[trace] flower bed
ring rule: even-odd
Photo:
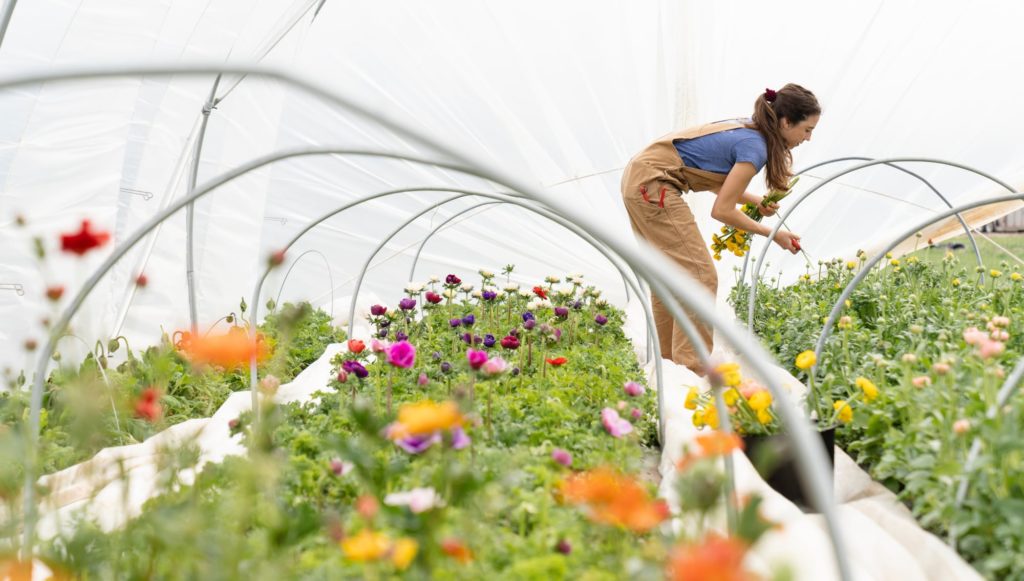
[[[985,417],[1005,376],[1022,353],[1021,312],[1024,302],[1023,277],[1005,267],[987,272],[985,283],[979,283],[979,272],[959,265],[950,254],[945,261],[931,267],[912,257],[894,260],[867,276],[851,297],[823,352],[815,382],[823,397],[838,403],[836,419],[845,424],[837,432],[837,441],[876,479],[898,493],[924,527],[944,536],[954,533],[959,552],[981,572],[993,579],[1024,579],[1024,480],[1020,479],[1024,437],[1021,396],[1014,397],[992,418]],[[793,362],[792,373],[807,375],[797,363],[798,355],[815,345],[826,317],[845,286],[863,264],[863,260],[822,263],[816,277],[808,275],[792,286],[780,288],[760,283],[753,329],[779,361]],[[738,316],[746,319],[748,286],[733,288],[732,299]],[[971,467],[964,466],[973,439],[982,440],[981,454]],[[964,505],[956,506],[956,488],[964,475],[970,483]]]
[[[312,401],[262,406],[259,421],[248,413],[229,424],[246,441],[250,454],[206,467],[192,486],[182,486],[175,475],[195,462],[195,449],[187,447],[167,455],[161,481],[164,492],[122,530],[106,534],[83,522],[72,534],[46,543],[42,552],[56,567],[89,576],[179,577],[213,579],[252,575],[270,578],[424,578],[607,579],[660,577],[666,571],[682,580],[696,574],[737,573],[746,550],[767,527],[757,515],[757,498],[744,504],[738,537],[727,539],[690,530],[680,537],[662,525],[669,516],[665,502],[654,498],[649,475],[657,428],[656,397],[646,388],[631,345],[621,331],[622,315],[574,277],[557,289],[558,278],[521,291],[506,283],[501,290],[486,273],[479,293],[453,275],[431,287],[413,285],[397,308],[373,307],[369,321],[374,335],[352,338],[334,359],[333,380]],[[690,491],[684,509],[708,513],[721,499],[722,478],[715,459],[736,449],[736,441],[713,434],[687,457],[687,469],[701,485],[681,477],[681,490]],[[264,384],[267,397],[277,387]]]

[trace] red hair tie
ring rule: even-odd
[[[777,92],[769,88],[765,89],[764,97],[767,102],[772,103],[776,100],[777,96]]]

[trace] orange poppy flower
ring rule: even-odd
[[[562,481],[559,486],[562,497],[566,502],[587,506],[589,518],[593,521],[622,527],[638,532],[647,532],[668,518],[670,514],[667,503],[660,499],[652,499],[644,487],[634,479],[607,468],[599,468],[592,471],[575,474]]]
[[[680,471],[686,470],[691,464],[701,459],[727,455],[736,450],[742,450],[744,446],[741,438],[734,433],[728,433],[721,431],[716,430],[708,432],[703,432],[695,436],[699,451],[690,452],[676,465]]]
[[[441,549],[445,554],[459,562],[464,564],[473,561],[473,556],[472,552],[466,544],[457,539],[449,538],[441,542]]]
[[[668,563],[667,578],[673,581],[754,581],[758,578],[743,569],[742,564],[747,548],[746,544],[737,539],[721,537],[717,535],[710,535],[698,544],[676,546],[671,554]]]
[[[261,333],[252,339],[244,328],[235,326],[230,329],[227,333],[219,335],[200,335],[194,336],[190,333],[182,332],[182,338],[177,345],[180,352],[194,364],[206,364],[227,369],[235,369],[243,367],[249,364],[251,358],[255,356],[258,362],[267,359],[269,351]]]
[[[463,424],[464,418],[455,402],[449,401],[438,404],[429,400],[425,400],[414,404],[407,404],[400,407],[397,421],[389,431],[389,437],[396,440],[418,435],[431,434],[440,430],[450,430]]]

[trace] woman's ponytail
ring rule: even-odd
[[[821,114],[821,109],[814,94],[801,86],[791,83],[776,91],[767,88],[755,101],[751,127],[758,130],[764,137],[767,147],[766,180],[767,186],[772,189],[786,190],[791,175],[792,155],[781,133],[781,119],[785,119],[792,125],[798,124],[811,116]]]

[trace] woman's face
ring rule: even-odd
[[[810,141],[813,131],[821,115],[813,115],[796,124],[791,124],[788,119],[784,118],[780,122],[781,133],[789,149],[793,149],[806,141]]]

